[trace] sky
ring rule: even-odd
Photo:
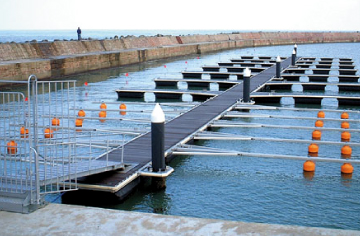
[[[30,0],[0,0],[0,30],[52,30],[73,29],[79,27],[83,29],[103,29],[152,30],[156,29],[181,30],[230,30],[271,31],[360,31],[360,0],[260,0],[181,0],[177,1],[165,0]]]

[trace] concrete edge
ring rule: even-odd
[[[308,227],[285,225],[276,225],[257,223],[250,223],[212,219],[205,219],[177,216],[164,215],[148,213],[132,212],[81,206],[60,204],[51,204],[30,214],[23,214],[0,211],[0,231],[2,236],[23,235],[94,235],[98,236],[103,235],[154,235],[158,236],[167,235],[271,235],[317,235],[356,236],[360,235],[360,231],[332,229],[315,227]]]

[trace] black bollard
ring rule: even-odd
[[[243,74],[243,102],[247,103],[250,102],[250,81],[251,71],[250,69],[246,67]]]
[[[292,59],[291,64],[293,66],[295,66],[296,57],[296,53],[294,48],[292,55]]]
[[[280,76],[281,68],[281,59],[279,55],[276,59],[276,78],[280,78],[281,74]]]
[[[163,111],[158,103],[157,103],[151,115],[151,132],[152,154],[152,166],[153,172],[158,172],[159,170],[164,171],[165,171],[166,167],[165,162],[164,148],[165,126],[165,116]]]

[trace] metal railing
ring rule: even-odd
[[[28,87],[19,92],[0,92],[0,210],[6,210],[27,213],[44,204],[44,196],[49,193],[57,193],[63,191],[69,191],[77,189],[77,178],[88,175],[114,169],[123,168],[123,163],[97,160],[100,156],[105,155],[113,148],[123,147],[121,140],[111,141],[102,141],[100,146],[96,140],[98,133],[94,134],[93,131],[83,131],[75,126],[76,114],[76,81],[37,81],[36,76],[31,75],[27,82],[19,81],[0,81],[0,83],[21,83]],[[105,134],[108,140],[109,135]]]

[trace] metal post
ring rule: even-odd
[[[158,103],[157,103],[151,115],[151,132],[152,154],[152,164],[153,172],[157,172],[160,170],[164,172],[166,168],[165,163],[164,149],[165,125],[165,116],[163,111]]]
[[[245,68],[243,75],[243,102],[247,103],[250,102],[250,82],[251,70],[249,68]]]
[[[281,60],[280,56],[277,56],[276,61],[276,78],[280,78],[281,76],[280,77],[281,67]]]
[[[297,55],[297,44],[294,45],[295,55]]]
[[[292,55],[292,61],[291,65],[294,66],[295,65],[296,57],[296,52],[294,48]]]

